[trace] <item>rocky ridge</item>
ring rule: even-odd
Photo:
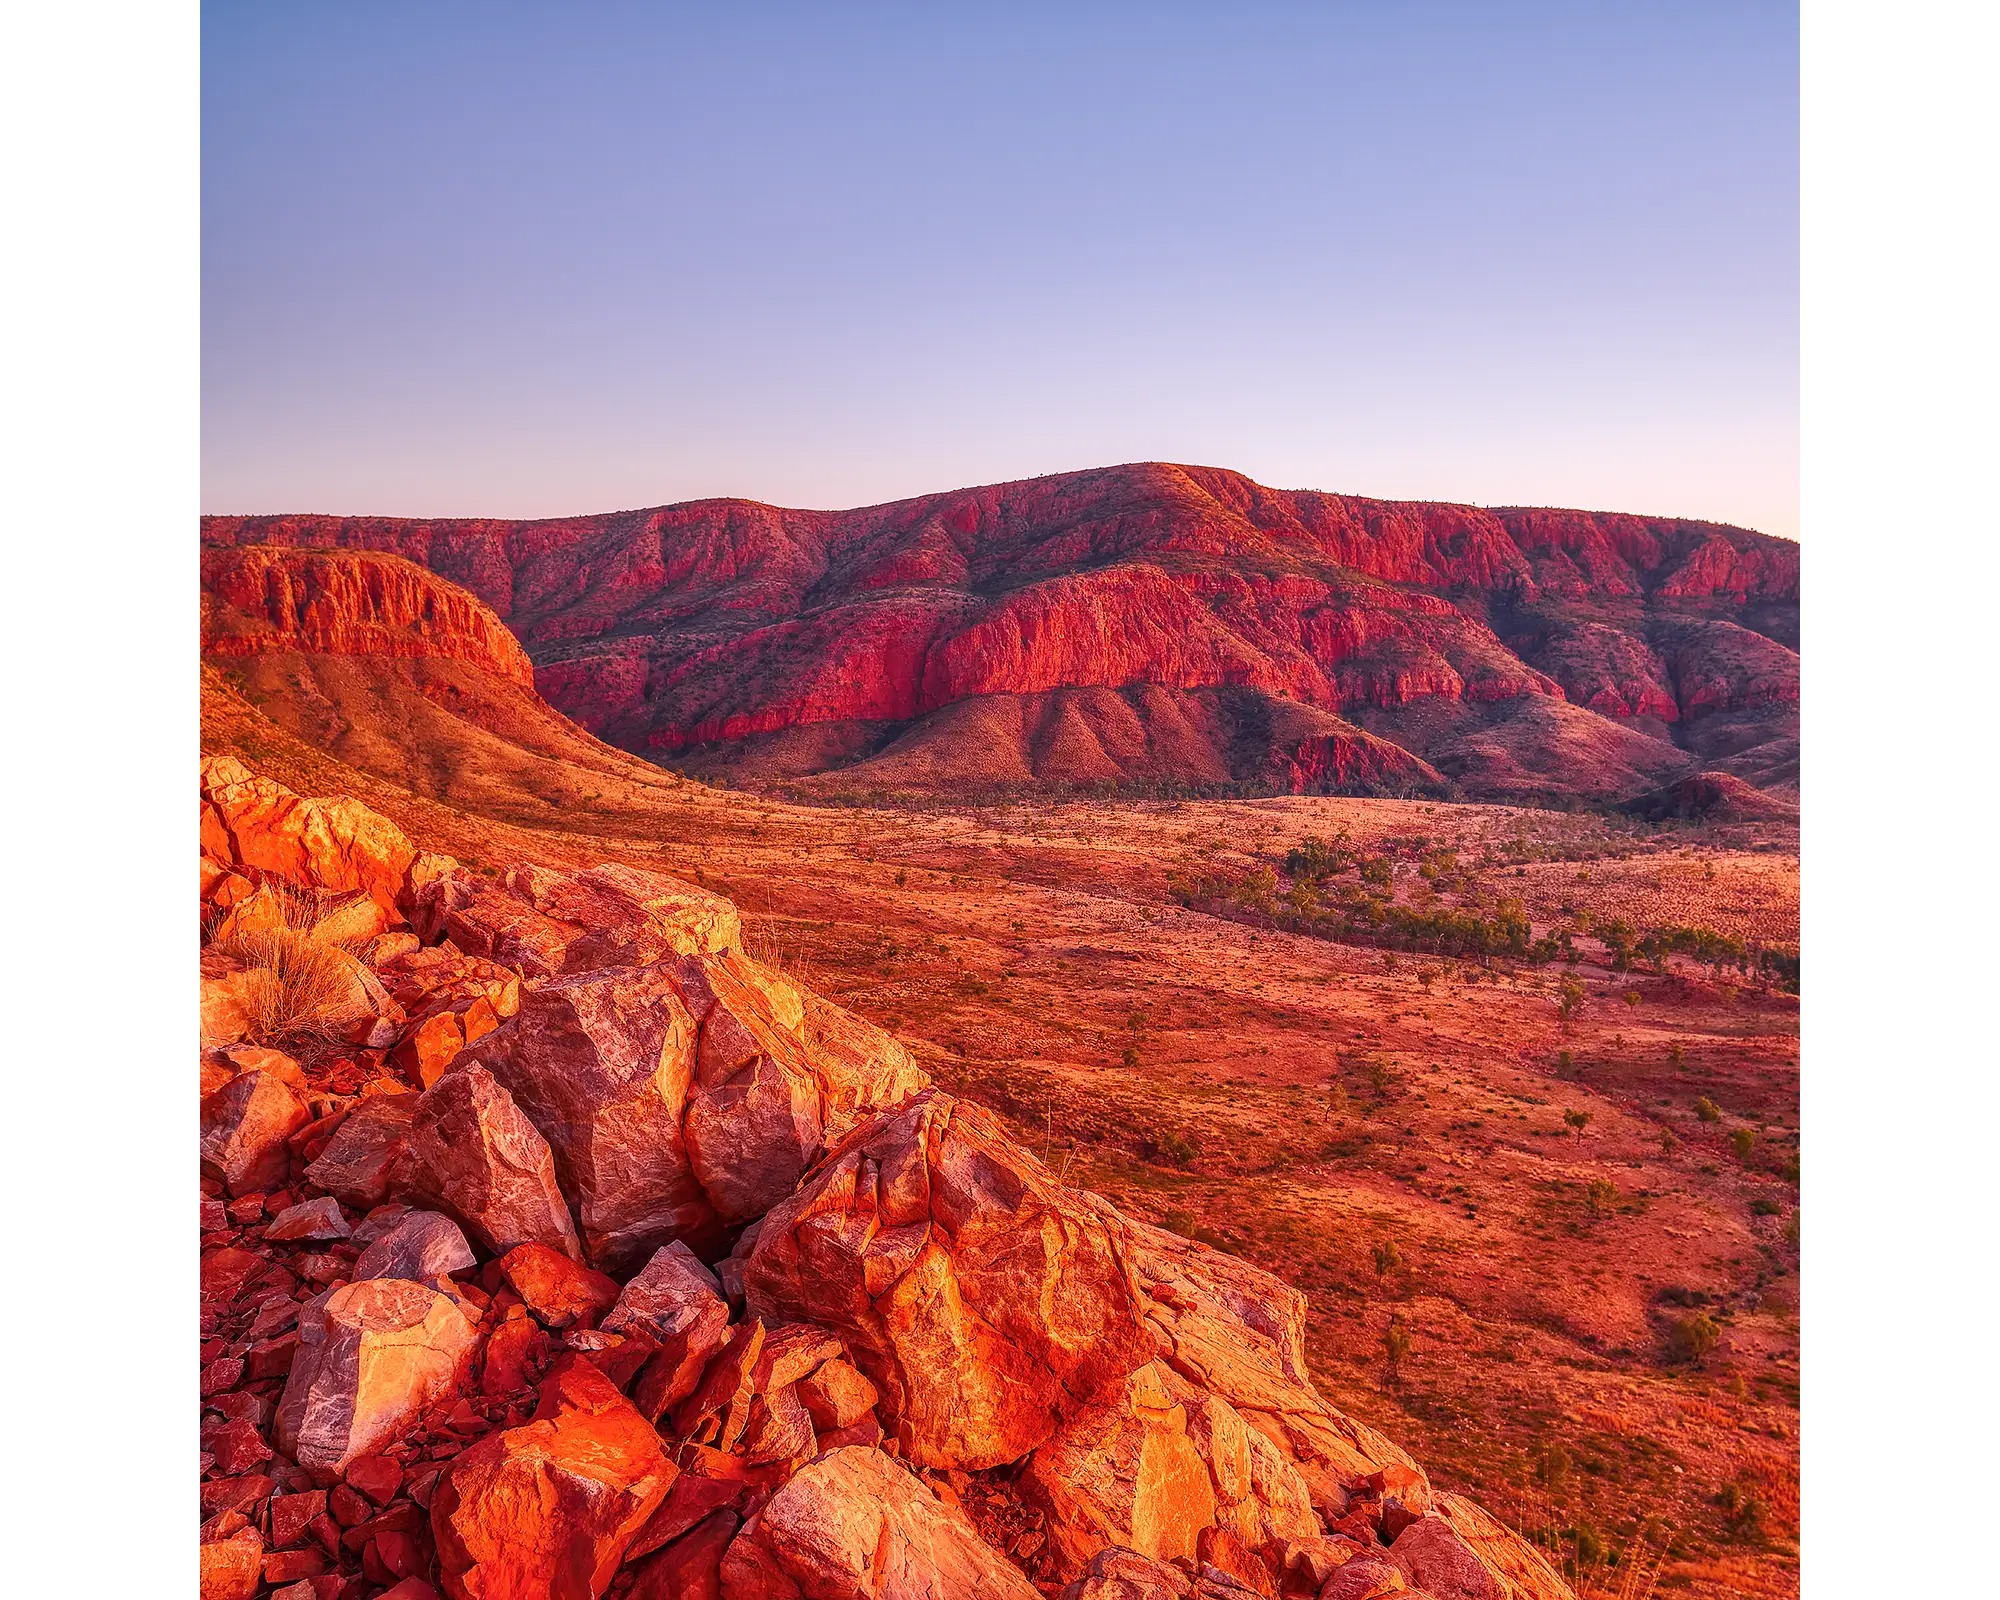
[[[747,957],[730,902],[673,879],[628,868],[476,870],[417,849],[394,825],[350,800],[305,799],[221,756],[202,766],[202,1591],[207,1600],[555,1596],[1338,1596],[1567,1596],[1536,1551],[1460,1497],[1436,1491],[1403,1451],[1325,1404],[1304,1365],[1302,1297],[1271,1276],[1065,1186],[982,1109],[939,1091],[893,1038]],[[278,959],[294,935],[326,951],[339,980],[291,1015],[300,979]]]
[[[211,553],[263,546],[394,553],[464,586],[521,638],[549,702],[609,743],[696,770],[821,787],[1000,788],[1046,784],[1255,782],[1297,792],[1458,784],[1471,796],[1565,793],[1626,797],[1706,767],[1767,787],[1796,784],[1798,549],[1792,543],[1717,524],[1597,513],[1437,505],[1269,489],[1223,470],[1147,463],[966,490],[847,512],[807,512],[727,500],[543,522],[312,517],[206,517],[202,535]]]

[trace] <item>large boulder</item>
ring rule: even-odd
[[[1435,1499],[1435,1512],[1404,1529],[1392,1545],[1391,1554],[1416,1584],[1446,1600],[1455,1593],[1487,1593],[1519,1600],[1574,1600],[1572,1589],[1538,1549],[1469,1499],[1445,1493]],[[1486,1589],[1460,1558],[1460,1551],[1473,1556],[1488,1575],[1498,1581]]]
[[[566,1358],[544,1380],[533,1421],[488,1437],[455,1458],[430,1507],[442,1584],[453,1600],[594,1600],[608,1586],[635,1535],[665,1497],[677,1474],[656,1432],[613,1385],[587,1362]]]
[[[465,1049],[459,1060],[483,1064],[505,1086],[555,1149],[561,1183],[574,1203],[589,1258],[607,1271],[625,1273],[676,1238],[709,1255],[723,1247],[729,1226],[751,1221],[787,1197],[824,1148],[829,1126],[845,1129],[861,1114],[901,1100],[927,1081],[899,1045],[821,1001],[808,1005],[796,988],[736,951],[661,958],[649,965],[602,968],[550,979],[524,991],[516,1017]]]
[[[1166,1562],[1195,1556],[1199,1534],[1214,1523],[1219,1501],[1208,1465],[1189,1434],[1187,1412],[1170,1390],[1172,1374],[1156,1361],[1138,1369],[1104,1403],[1084,1408],[1033,1454],[1018,1482],[1025,1498],[1045,1511],[1057,1578],[1077,1578],[1092,1557],[1108,1546],[1120,1546]]]
[[[276,1074],[259,1070],[239,1073],[201,1101],[200,1164],[203,1174],[221,1180],[233,1194],[267,1192],[284,1184],[291,1156],[286,1141],[309,1120],[308,1110],[297,1094]]]
[[[578,1260],[581,1254],[572,1220],[557,1181],[551,1148],[507,1092],[482,1067],[472,1064],[453,1071],[419,1096],[391,1176],[390,1189],[422,1199],[460,1223],[489,1254],[502,1254],[523,1243],[540,1241]]]
[[[657,966],[603,970],[551,981],[523,993],[516,1017],[463,1052],[464,1070],[491,1072],[554,1150],[562,1188],[573,1200],[590,1261],[609,1271],[625,1273],[675,1238],[711,1248],[723,1238],[720,1224],[690,1165],[681,1129],[694,1067],[696,1024],[668,970]]]
[[[477,1343],[477,1330],[454,1300],[422,1284],[380,1277],[339,1287],[300,1316],[297,1349],[277,1412],[278,1447],[308,1470],[339,1474],[355,1458],[372,1454],[401,1434],[427,1404],[452,1392],[465,1374]]]
[[[856,1446],[830,1451],[794,1475],[740,1532],[720,1564],[721,1591],[736,1600],[1010,1600],[1040,1600],[1034,1585],[982,1540],[961,1512],[938,1501],[918,1479],[878,1450]]]
[[[387,911],[393,911],[417,852],[395,824],[351,798],[315,799],[300,797],[267,778],[257,776],[232,756],[215,756],[201,763],[203,852],[224,864],[253,869],[302,886],[327,890],[361,890]]]
[[[768,1322],[813,1322],[836,1332],[883,1396],[882,1409],[906,1459],[920,1465],[980,1469],[1019,1460],[1049,1439],[1064,1421],[1154,1357],[1155,1341],[1144,1325],[1137,1286],[1125,1261],[1126,1226],[1114,1211],[1058,1184],[1035,1158],[1008,1138],[992,1115],[933,1089],[861,1126],[817,1168],[803,1188],[765,1217],[743,1273],[749,1309]]]
[[[1146,1319],[1169,1367],[1200,1391],[1220,1397],[1296,1464],[1319,1506],[1338,1517],[1345,1505],[1343,1482],[1395,1465],[1422,1477],[1421,1469],[1402,1449],[1372,1429],[1336,1411],[1317,1393],[1303,1351],[1306,1302],[1298,1291],[1248,1263],[1141,1222],[1129,1221],[1129,1257],[1143,1294]]]
[[[540,978],[616,966],[643,965],[668,957],[740,950],[741,932],[737,911],[730,901],[672,878],[609,863],[575,873],[537,866],[516,866],[498,883],[455,870],[411,888],[406,901],[413,926],[428,938],[449,937],[461,951],[491,959]]]

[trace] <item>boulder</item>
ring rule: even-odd
[[[561,1252],[539,1243],[528,1243],[516,1247],[499,1260],[499,1270],[534,1315],[547,1327],[561,1329],[581,1321],[587,1325],[613,1306],[620,1294],[619,1285],[609,1277],[583,1266]]]
[[[221,953],[205,949],[199,961],[199,1036],[202,1047],[223,1046],[245,1038],[252,1032],[264,977]]]
[[[1135,1551],[1113,1546],[1099,1551],[1086,1565],[1083,1573],[1062,1591],[1061,1600],[1187,1600],[1193,1590],[1189,1579],[1183,1571]]]
[[[904,1046],[880,1028],[809,991],[801,991],[802,1011],[800,1027],[821,1092],[820,1112],[823,1142],[835,1145],[876,1112],[894,1107],[930,1085],[930,1079]]]
[[[262,1538],[254,1527],[240,1526],[227,1536],[204,1540],[200,1547],[198,1585],[199,1600],[252,1600],[260,1585],[264,1547]]]
[[[361,890],[391,913],[417,853],[395,824],[350,798],[314,799],[300,797],[267,778],[258,777],[234,757],[218,756],[203,761],[201,777],[204,849],[229,865],[256,869],[295,884],[324,890]]]
[[[564,1191],[574,1202],[587,1257],[604,1271],[627,1273],[673,1239],[688,1239],[699,1249],[717,1244],[722,1234],[714,1210],[694,1177],[681,1131],[692,1073],[696,1025],[670,975],[659,966],[591,972],[554,980],[523,993],[518,1015],[464,1051],[462,1059],[504,1087],[554,1150]]]
[[[276,1424],[278,1447],[308,1470],[338,1474],[355,1458],[373,1453],[399,1436],[427,1404],[453,1391],[466,1372],[477,1343],[477,1330],[454,1301],[421,1283],[385,1278],[347,1284],[306,1308],[300,1318],[297,1349],[278,1408]]]
[[[328,1241],[347,1238],[352,1230],[337,1200],[330,1196],[322,1196],[316,1199],[293,1205],[280,1212],[265,1228],[264,1237],[267,1242]],[[405,1273],[398,1276],[417,1276]]]
[[[1384,1556],[1370,1554],[1355,1557],[1337,1569],[1328,1579],[1320,1592],[1319,1600],[1372,1600],[1405,1590],[1408,1586],[1401,1568]]]
[[[455,1459],[432,1500],[431,1517],[443,1587],[452,1600],[596,1600],[623,1561],[628,1545],[663,1499],[677,1474],[658,1436],[618,1390],[587,1362],[565,1357],[543,1383],[533,1421],[483,1439]]]
[[[283,1185],[289,1169],[288,1137],[309,1121],[306,1105],[277,1076],[259,1071],[239,1073],[201,1102],[200,1166],[204,1175],[221,1180],[232,1194],[265,1192]]]
[[[734,1539],[721,1565],[721,1589],[734,1600],[944,1600],[1040,1600],[1034,1585],[982,1540],[958,1508],[942,1504],[916,1477],[879,1451],[855,1446],[826,1453],[789,1479]]]
[[[1371,1428],[1343,1415],[1321,1398],[1310,1377],[1304,1351],[1305,1297],[1249,1263],[1144,1223],[1128,1220],[1131,1263],[1143,1295],[1146,1319],[1169,1366],[1196,1389],[1223,1399],[1296,1464],[1318,1507],[1336,1518],[1345,1509],[1344,1479],[1360,1478],[1391,1464],[1409,1469],[1421,1478],[1421,1469],[1404,1451]]]
[[[356,1211],[366,1211],[382,1203],[388,1195],[391,1173],[413,1121],[418,1096],[411,1094],[372,1095],[355,1106],[340,1123],[322,1152],[306,1166],[306,1180]]]
[[[450,1073],[417,1098],[412,1120],[390,1178],[391,1191],[413,1195],[452,1216],[487,1253],[500,1255],[527,1241],[547,1244],[578,1260],[582,1257],[573,1222],[557,1180],[551,1148],[503,1086],[475,1062]]]
[[[713,1512],[685,1534],[637,1566],[627,1600],[731,1600],[723,1591],[719,1567],[740,1526],[740,1519],[727,1509]]]
[[[656,1348],[633,1387],[633,1399],[650,1420],[689,1397],[711,1358],[728,1340],[728,1308],[721,1298],[713,1275],[678,1241],[657,1251],[644,1269],[623,1287],[617,1302],[599,1323],[605,1333],[649,1340]]]
[[[1441,1520],[1466,1551],[1473,1555],[1487,1572],[1501,1580],[1491,1592],[1518,1600],[1575,1600],[1571,1588],[1539,1550],[1473,1502],[1451,1493],[1435,1497],[1435,1516],[1422,1519],[1425,1524]],[[1438,1530],[1430,1529],[1408,1548],[1409,1566],[1413,1574],[1420,1568],[1427,1576],[1421,1582],[1442,1598],[1449,1591],[1437,1586],[1446,1580],[1445,1542]],[[1408,1528],[1395,1540],[1391,1553],[1400,1564],[1405,1558],[1404,1542],[1420,1524]]]
[[[811,1321],[840,1335],[855,1363],[881,1391],[884,1420],[908,1460],[918,1465],[979,1469],[1017,1461],[1052,1437],[1062,1423],[1155,1356],[1155,1341],[1142,1322],[1138,1290],[1124,1259],[1126,1224],[1110,1208],[1064,1188],[985,1111],[930,1089],[861,1126],[817,1168],[801,1190],[766,1216],[743,1274],[751,1311],[767,1321]]]
[[[852,1427],[873,1409],[879,1397],[874,1385],[845,1359],[835,1358],[827,1361],[797,1383],[799,1398],[813,1420],[816,1429],[823,1433]]]
[[[668,877],[618,865],[602,865],[576,873],[525,864],[512,870],[498,883],[448,869],[411,888],[405,900],[413,926],[428,939],[449,937],[459,949],[515,967],[530,977],[545,978],[612,967],[647,965],[667,957],[709,954],[741,949],[738,913],[728,900]]]
[[[1194,1557],[1199,1536],[1214,1523],[1219,1502],[1207,1463],[1189,1436],[1187,1412],[1170,1391],[1171,1374],[1158,1362],[1137,1369],[1106,1402],[1082,1409],[1032,1455],[1018,1482],[1022,1498],[1044,1510],[1057,1578],[1079,1577],[1090,1559],[1107,1546],[1120,1546],[1166,1562]]]
[[[476,1264],[475,1256],[459,1226],[442,1213],[410,1209],[397,1218],[366,1246],[352,1268],[352,1279],[399,1278],[425,1282],[465,1270]]]

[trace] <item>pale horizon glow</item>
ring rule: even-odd
[[[365,3],[204,8],[204,511],[545,518],[729,496],[825,510],[1144,459],[1226,467],[1278,488],[1699,518],[1798,536],[1797,15],[1793,5],[1584,6],[1024,6],[981,17],[915,7],[474,6],[438,0],[419,9]]]

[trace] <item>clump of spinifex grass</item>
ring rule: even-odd
[[[359,962],[346,941],[330,934],[315,897],[297,891],[276,891],[278,921],[274,925],[230,932],[215,940],[209,948],[242,964],[253,977],[242,999],[256,1035],[267,1038],[307,1035],[330,1037],[338,1033],[354,989]]]

